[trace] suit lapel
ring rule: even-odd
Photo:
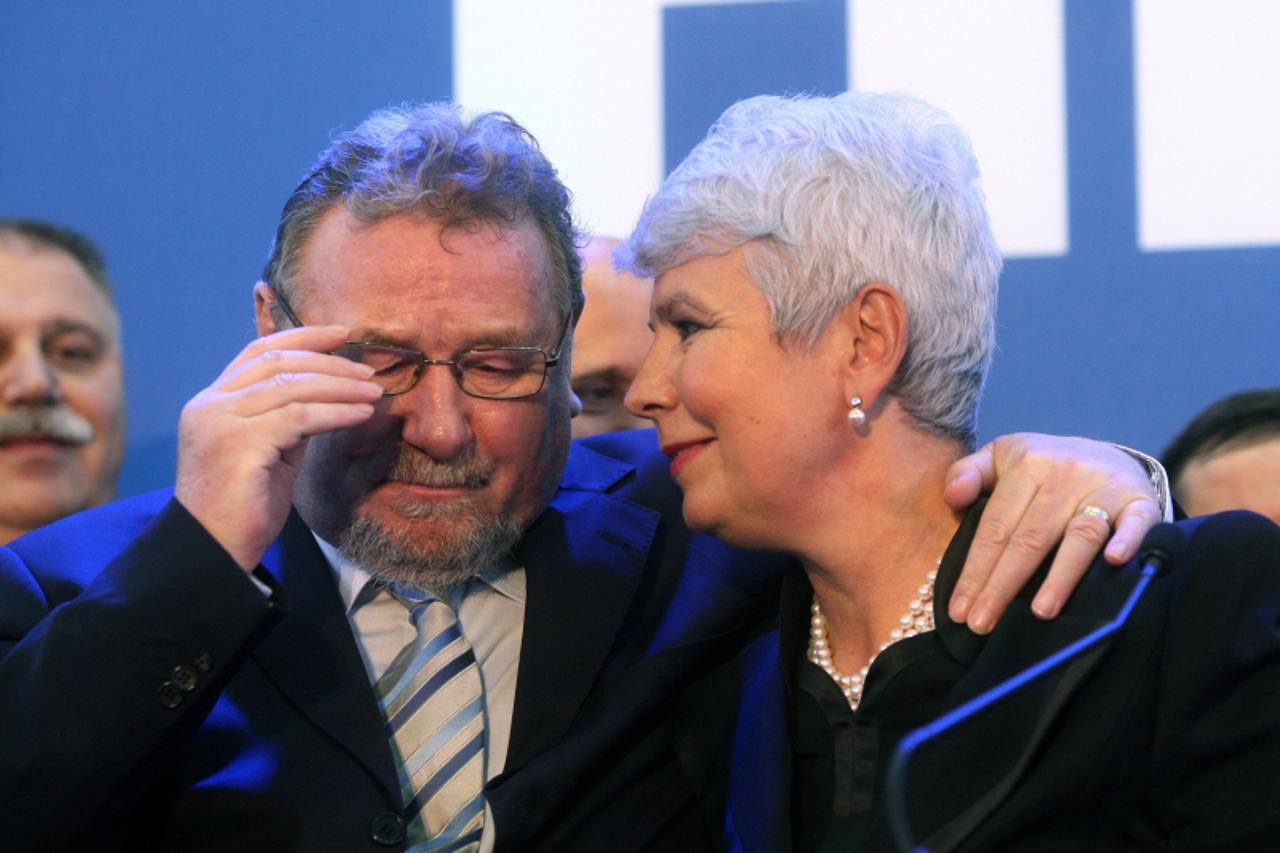
[[[559,493],[537,522],[528,530],[518,555],[526,570],[528,592],[510,744],[505,771],[517,769],[565,735],[604,664],[640,581],[660,518],[657,512],[602,493],[632,471],[630,466],[575,446]]]
[[[780,656],[777,632],[770,632],[747,649],[742,656],[742,674],[737,727],[732,748],[733,768],[729,782],[729,807],[724,830],[730,849],[753,853],[790,850],[791,751],[788,702]]]
[[[292,512],[281,535],[263,558],[263,564],[283,586],[289,598],[289,610],[253,653],[254,660],[300,712],[364,765],[370,774],[382,785],[390,801],[399,802],[399,788],[383,719],[328,565],[305,524]]]
[[[1111,647],[1110,639],[1047,674],[939,737],[947,742],[946,749],[924,745],[911,762],[908,778],[921,783],[908,788],[913,827],[930,850],[953,850],[1012,793],[1054,720]],[[1006,613],[994,633],[983,639],[951,621],[944,611],[981,514],[981,504],[970,511],[944,559],[935,596],[935,618],[941,643],[967,669],[949,696],[948,709],[957,706],[1077,640],[1111,620],[1130,591],[1132,574],[1096,564],[1057,620],[1045,623],[1031,614],[1028,602],[1043,580],[1053,556],[1044,563]]]

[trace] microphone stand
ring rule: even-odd
[[[886,807],[891,830],[899,849],[907,853],[928,853],[927,848],[917,845],[912,834],[906,807],[906,769],[911,758],[919,747],[997,702],[1060,665],[1068,661],[1120,630],[1150,582],[1170,557],[1163,549],[1153,549],[1146,555],[1140,575],[1124,605],[1112,620],[1048,657],[968,701],[932,722],[910,732],[897,745],[888,768],[886,780]]]

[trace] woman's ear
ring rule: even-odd
[[[259,281],[254,288],[255,314],[257,332],[260,338],[278,331],[271,309],[275,301],[274,291],[265,282]]]
[[[906,355],[908,339],[908,322],[904,302],[895,289],[881,282],[872,282],[863,286],[856,297],[837,317],[845,350],[846,396],[861,396],[863,408],[872,409],[880,395],[893,379]]]

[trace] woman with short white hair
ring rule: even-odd
[[[637,275],[657,277],[651,316],[657,339],[628,396],[633,412],[653,419],[683,495],[687,522],[737,545],[790,552],[804,570],[786,583],[778,630],[693,690],[683,746],[727,846],[749,849],[882,849],[891,845],[883,775],[901,737],[1110,620],[1135,585],[1137,561],[1118,571],[1097,562],[1055,622],[1032,619],[1030,593],[1024,592],[988,638],[952,621],[944,608],[982,516],[983,505],[958,513],[941,500],[949,466],[973,446],[980,395],[992,356],[999,262],[968,142],[944,114],[909,97],[849,93],[833,98],[753,98],[729,109],[650,202],[619,260]],[[1185,524],[1170,576],[1154,580],[1118,635],[922,748],[911,765],[906,790],[907,825],[933,849],[1216,847],[1269,847],[1280,837],[1280,565],[1280,531],[1259,517],[1236,515]],[[1079,506],[1079,523],[1095,523],[1107,507]]]

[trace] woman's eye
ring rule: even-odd
[[[675,321],[671,324],[676,331],[681,340],[685,340],[695,333],[705,328],[701,324],[694,321],[685,320]]]

